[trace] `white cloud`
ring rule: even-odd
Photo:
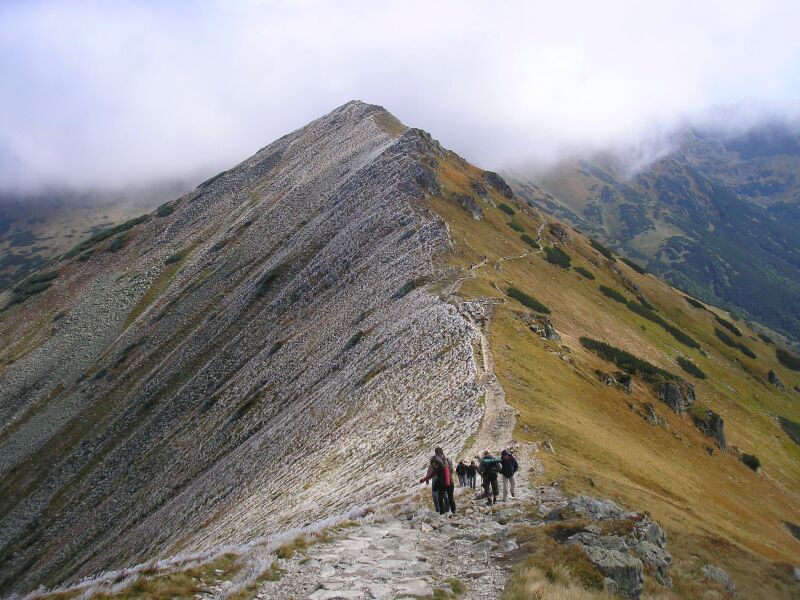
[[[634,139],[645,129],[670,126],[681,114],[750,97],[781,101],[800,97],[800,36],[796,35],[800,6],[796,1],[565,1],[557,3],[402,0],[397,2],[342,1],[262,2],[43,2],[11,0],[0,5],[0,187],[115,185],[194,174],[238,162],[266,143],[353,98],[384,105],[406,123],[427,129],[451,148],[482,166],[496,168],[511,161],[551,159],[564,151]]]

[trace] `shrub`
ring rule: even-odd
[[[758,333],[758,335],[764,343],[772,345],[774,343],[772,339],[767,335],[762,333]]]
[[[498,206],[499,209],[505,213],[510,216],[512,216],[516,213],[512,207],[505,203],[500,203]]]
[[[699,367],[689,360],[683,357],[678,357],[677,360],[678,365],[686,372],[695,377],[699,379],[705,379],[706,375]]]
[[[715,314],[715,320],[721,325],[740,338],[742,336],[741,331],[734,325],[730,322]]]
[[[589,241],[592,247],[602,255],[611,261],[615,261],[615,258],[612,252],[606,247],[599,242],[595,240],[590,238]]]
[[[38,273],[30,276],[17,285],[12,288],[13,293],[9,303],[11,305],[22,303],[30,297],[47,289],[52,285],[52,281],[58,277],[58,271],[50,271],[48,272]]]
[[[99,231],[74,247],[70,251],[65,254],[65,258],[69,258],[90,248],[100,242],[118,233],[129,230],[135,226],[148,220],[149,215],[142,215],[142,216],[128,220],[119,225]]]
[[[672,325],[651,310],[639,303],[633,302],[629,302],[627,305],[630,310],[643,317],[659,325],[673,337],[678,341],[691,348],[700,348],[700,344],[693,339],[693,338],[676,327]]]
[[[349,350],[356,346],[362,338],[364,334],[362,331],[357,331],[348,341],[344,346],[343,351]]]
[[[547,314],[551,312],[549,308],[529,295],[515,287],[509,287],[507,294],[508,296],[518,301],[525,306],[535,311]]]
[[[398,299],[402,298],[411,292],[415,289],[422,286],[425,282],[424,278],[416,278],[406,282],[406,283],[393,294],[392,299]]]
[[[508,224],[509,227],[515,231],[519,232],[521,233],[525,231],[524,227],[513,221],[510,221]]]
[[[747,356],[752,359],[756,359],[757,357],[755,353],[744,344],[743,343],[739,343],[738,342],[737,347],[741,352]]]
[[[159,217],[166,217],[174,212],[174,208],[170,203],[166,203],[159,206],[156,210],[156,215]]]
[[[715,333],[718,338],[726,345],[733,348],[737,348],[737,343],[726,333],[715,327]]]
[[[550,263],[565,269],[569,269],[571,264],[571,256],[559,248],[550,246],[545,248],[546,260]]]
[[[781,364],[786,367],[794,371],[800,371],[800,358],[781,348],[776,348],[776,357]]]
[[[606,296],[620,303],[627,305],[628,301],[626,297],[622,294],[616,290],[604,285],[599,286],[599,291]]]
[[[590,280],[594,280],[595,279],[595,275],[582,266],[576,266],[574,267],[573,267],[575,271],[585,278]]]
[[[751,469],[756,472],[760,469],[761,465],[760,461],[757,456],[749,454],[743,454],[740,459],[743,463]]]
[[[181,261],[183,257],[183,254],[179,253],[175,253],[170,255],[165,259],[165,264],[169,265],[177,263]]]
[[[521,239],[535,249],[539,249],[540,247],[539,243],[533,238],[530,235],[526,234],[522,234]]]
[[[690,297],[684,295],[684,299],[692,306],[701,310],[709,310],[702,303]]]
[[[586,337],[580,337],[579,340],[583,347],[593,352],[605,360],[612,362],[620,369],[632,375],[639,375],[648,381],[655,382],[662,380],[676,380],[681,378],[623,350],[615,347],[603,342]]]
[[[626,258],[622,258],[623,262],[630,267],[635,271],[640,274],[646,274],[647,272],[645,268],[631,260]]]
[[[120,235],[113,240],[107,247],[106,251],[114,253],[122,249],[126,244],[127,240],[124,235]]]
[[[641,296],[637,296],[637,298],[640,304],[649,310],[654,311],[658,310],[653,305],[649,303],[645,297],[640,295]]]

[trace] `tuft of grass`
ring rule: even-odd
[[[550,263],[565,269],[569,269],[571,265],[571,256],[559,248],[550,246],[544,249],[546,261]]]
[[[277,551],[277,557],[280,559],[287,559],[292,558],[298,551],[302,551],[309,546],[308,540],[303,536],[301,536],[279,547]]]
[[[594,280],[595,279],[595,275],[582,266],[576,266],[572,268],[578,273],[585,278],[590,280]]]
[[[677,340],[690,348],[700,348],[700,344],[690,336],[681,330],[666,321],[652,310],[637,302],[629,302],[627,305],[631,311],[653,322],[660,326]]]
[[[516,300],[525,306],[535,311],[547,314],[551,312],[549,308],[531,296],[515,287],[509,287],[507,294],[508,296]]]

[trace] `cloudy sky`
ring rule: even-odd
[[[156,0],[133,2],[3,0],[0,4],[0,189],[33,189],[50,186],[115,186],[181,176],[196,177],[237,162],[272,140],[353,98],[384,105],[406,123],[426,129],[448,146],[481,166],[496,169],[515,162],[552,160],[565,152],[625,141],[670,128],[681,115],[709,107],[756,99],[781,105],[800,99],[800,3],[795,0],[693,0],[516,2],[429,1],[178,1]]]

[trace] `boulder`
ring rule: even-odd
[[[714,581],[723,586],[734,598],[738,598],[735,585],[733,581],[727,573],[722,569],[714,565],[708,564],[701,567],[701,571],[705,579],[708,580]]]
[[[614,550],[609,550],[601,547],[585,546],[581,545],[581,548],[591,563],[604,575],[616,583],[619,595],[630,600],[639,600],[643,589],[643,565],[642,561],[626,553]]]
[[[488,192],[486,188],[483,184],[478,181],[472,182],[472,189],[480,198],[484,199],[488,196]]]
[[[630,549],[626,539],[616,535],[601,536],[591,532],[584,531],[573,535],[568,538],[565,543],[570,545],[579,544],[583,546],[601,547],[609,550],[613,550],[621,552],[626,552]]]
[[[483,213],[481,206],[478,203],[473,197],[465,194],[455,193],[452,199],[463,209],[470,213],[475,220],[481,220]]]
[[[651,425],[657,427],[662,427],[666,424],[666,420],[662,417],[656,413],[653,404],[648,402],[644,405],[646,413],[644,419]]]
[[[768,374],[768,379],[770,383],[780,391],[786,391],[785,386],[778,376],[774,370],[770,370]]]
[[[662,585],[668,587],[672,587],[672,581],[668,574],[668,570],[671,563],[672,557],[668,550],[656,544],[649,541],[641,541],[634,546],[634,551],[643,563],[653,570],[657,581]]]
[[[710,409],[705,409],[705,418],[701,415],[693,414],[692,417],[695,424],[705,435],[715,440],[720,449],[726,449],[726,440],[724,432],[724,421],[719,415]]]
[[[662,383],[658,387],[658,395],[659,399],[669,406],[676,413],[681,414],[687,411],[695,401],[695,390],[692,384],[682,380],[678,381],[670,381]]]
[[[569,501],[567,508],[572,510],[593,520],[619,519],[624,512],[620,506],[613,501],[608,499],[590,497],[581,495],[575,497]]]
[[[658,523],[649,523],[637,529],[637,538],[653,543],[661,548],[665,548],[667,543],[667,538],[665,533]]]
[[[494,188],[504,196],[509,199],[513,198],[513,191],[510,187],[500,175],[494,172],[488,171],[484,171],[484,179],[487,184]]]

